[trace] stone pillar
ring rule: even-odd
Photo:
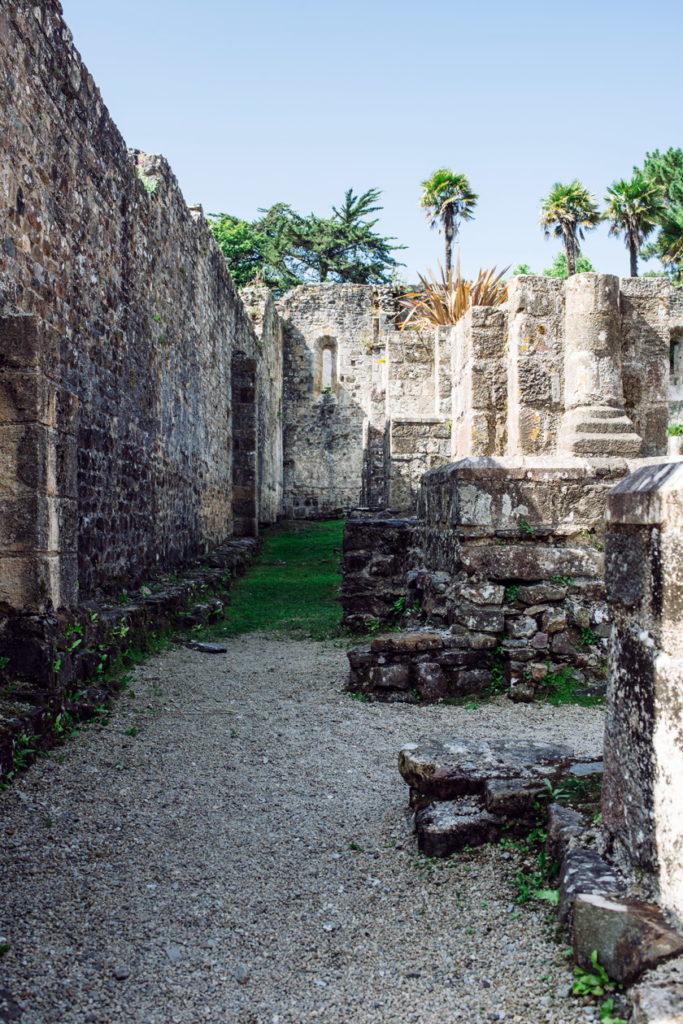
[[[641,453],[642,440],[634,431],[632,423],[625,411],[622,381],[619,298],[619,280],[611,275],[582,273],[569,278],[566,284],[565,355],[564,361],[565,383],[565,412],[560,448],[567,454],[592,457],[611,456],[636,457]]]
[[[558,279],[522,275],[511,279],[508,286],[508,304],[509,324],[506,365],[503,369],[503,376],[507,375],[507,411],[508,431],[506,452],[510,455],[540,455],[555,454],[561,446],[559,442],[563,410],[564,282]]]
[[[53,609],[74,607],[77,602],[77,472],[76,451],[77,397],[59,386],[59,338],[53,329],[32,316],[0,317],[0,605],[19,615],[41,615]]]
[[[683,462],[644,466],[609,491],[605,545],[607,594],[614,614],[606,714],[602,822],[616,859],[625,868],[658,880],[660,902],[683,923]]]
[[[257,362],[242,353],[236,353],[232,360],[232,402],[233,484],[233,531],[236,536],[258,536],[258,430],[257,407]]]

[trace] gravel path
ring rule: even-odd
[[[395,766],[399,747],[424,735],[520,736],[577,743],[580,754],[593,755],[601,748],[601,710],[514,705],[504,698],[476,709],[361,704],[342,692],[347,662],[344,649],[253,634],[230,642],[228,655],[211,655],[176,647],[135,670],[131,693],[120,698],[107,726],[84,731],[50,759],[42,760],[0,797],[0,934],[11,949],[0,961],[0,1022],[75,1024],[304,1024],[317,1020],[337,1024],[445,1024],[452,1021],[575,1024],[598,1019],[594,1010],[567,996],[571,970],[552,939],[547,910],[515,907],[507,877],[513,864],[494,846],[431,866],[419,856],[406,822],[407,791]]]

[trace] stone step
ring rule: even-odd
[[[510,788],[510,800],[520,800],[520,791],[533,790],[534,783],[542,789],[546,778],[552,782],[569,773],[572,765],[586,759],[577,756],[567,747],[534,741],[497,740],[485,741],[468,741],[461,738],[446,741],[429,740],[407,745],[399,752],[399,770],[404,780],[411,788],[418,804],[436,800],[452,800],[460,796],[476,794],[485,799],[488,792],[489,808],[493,809],[497,782],[515,780],[516,786]],[[497,813],[505,808],[504,800],[498,791]]]
[[[428,857],[447,857],[467,846],[478,846],[498,839],[506,820],[486,810],[483,797],[471,796],[457,800],[433,803],[417,811],[415,821],[419,849]]]
[[[589,417],[579,420],[575,423],[574,428],[577,434],[585,433],[592,434],[604,434],[608,435],[617,434],[634,434],[632,421],[626,416],[622,416],[609,419],[604,419],[593,417]]]
[[[642,449],[642,438],[636,434],[582,433],[578,432],[569,438],[568,445],[569,454],[591,457],[638,457]]]

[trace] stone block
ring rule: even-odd
[[[489,583],[465,585],[460,590],[459,595],[463,600],[472,604],[481,605],[501,605],[505,594],[505,588],[501,585],[497,585]]]
[[[496,840],[500,834],[503,821],[486,810],[481,799],[468,799],[430,804],[416,812],[415,821],[419,849],[428,857],[447,857],[467,846],[478,846]]]
[[[468,629],[478,632],[502,633],[505,623],[502,611],[495,609],[474,605],[468,605],[463,602],[449,610],[449,620],[462,625]]]
[[[583,893],[575,899],[572,931],[575,962],[585,969],[590,968],[591,952],[596,949],[598,961],[613,980],[625,984],[631,982],[647,969],[655,966],[664,960],[683,954],[683,935],[673,929],[658,907],[654,904],[631,900],[608,898],[602,895]]]
[[[566,595],[566,589],[554,585],[541,583],[529,586],[520,586],[516,594],[516,599],[522,603],[528,605],[535,605],[539,603],[561,601]]]
[[[531,581],[549,579],[553,576],[564,576],[598,578],[602,576],[604,563],[601,553],[588,548],[565,548],[528,544],[518,544],[510,546],[490,545],[472,546],[462,549],[461,560],[464,568],[471,573],[479,573],[491,579],[504,581],[515,580]]]
[[[493,779],[486,782],[484,791],[485,807],[491,813],[500,817],[517,819],[533,814],[536,801],[538,797],[544,790],[544,785],[538,781],[532,782],[514,779],[506,780]]]
[[[0,364],[4,367],[14,370],[36,369],[56,380],[59,376],[59,337],[55,330],[37,317],[28,315],[3,316],[0,332]]]
[[[545,633],[554,633],[566,628],[567,624],[567,616],[565,611],[559,608],[552,608],[544,612],[542,620],[542,628]]]
[[[629,993],[632,1006],[631,1024],[683,1024],[683,956],[660,965],[645,974],[641,981],[632,988]]]
[[[568,852],[561,866],[560,873],[560,893],[558,907],[558,916],[561,923],[570,921],[578,894],[618,895],[624,892],[624,885],[614,870],[593,850],[577,848]]]
[[[577,840],[585,831],[581,814],[573,809],[557,803],[551,803],[548,808],[546,849],[549,861],[559,863],[563,861],[569,851],[571,840]]]
[[[387,652],[408,655],[414,653],[425,651],[439,650],[443,648],[444,642],[440,632],[424,631],[393,633],[375,637],[371,641],[371,649],[374,653]]]
[[[537,633],[538,629],[535,619],[523,615],[516,617],[507,617],[505,621],[505,631],[508,636],[518,639],[529,639]]]
[[[372,669],[371,678],[371,685],[374,690],[409,690],[411,685],[410,676],[410,666],[406,663],[400,663],[381,666],[376,666]]]
[[[442,667],[436,662],[422,662],[413,665],[413,683],[421,699],[428,702],[435,701],[446,696],[448,689],[447,680]]]
[[[399,771],[407,784],[422,795],[434,800],[450,800],[464,794],[484,792],[485,784],[491,779],[505,780],[514,779],[542,783],[545,778],[555,781],[566,773],[572,763],[578,760],[569,748],[533,741],[495,740],[474,742],[458,738],[446,741],[432,739],[407,745],[399,752]]]

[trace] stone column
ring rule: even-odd
[[[612,606],[614,622],[610,659],[605,736],[602,823],[618,863],[657,882],[662,905],[683,920],[683,462],[642,467],[611,490],[608,501],[605,547],[607,596]]]
[[[592,457],[611,456],[634,457],[640,455],[642,443],[625,411],[622,381],[619,299],[619,279],[611,275],[583,273],[569,277],[566,285],[565,353],[564,362],[565,384],[565,411],[560,448],[567,454]]]

